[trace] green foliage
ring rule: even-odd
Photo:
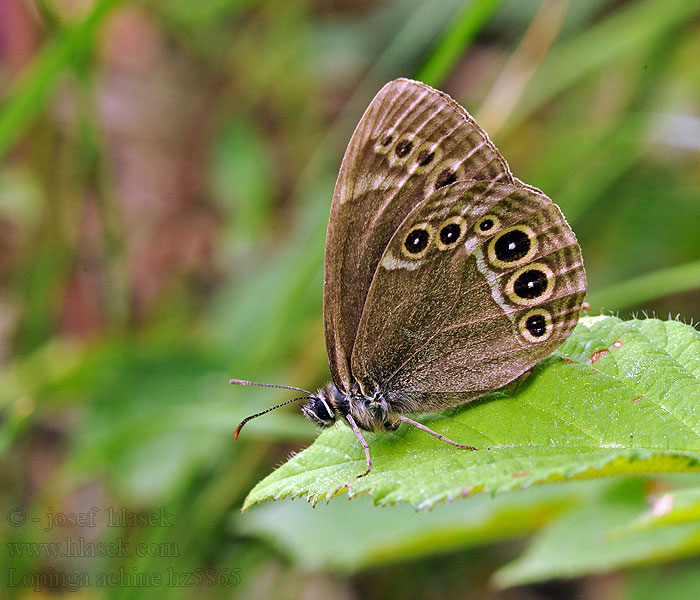
[[[700,550],[700,525],[697,518],[666,524],[660,532],[637,528],[633,525],[649,518],[649,505],[670,494],[674,496],[696,496],[699,478],[693,474],[680,483],[689,487],[650,498],[648,482],[634,477],[621,480],[571,481],[519,490],[493,498],[478,494],[416,513],[406,506],[378,509],[361,496],[350,502],[334,502],[317,505],[314,510],[303,502],[276,503],[255,507],[235,520],[244,531],[263,537],[282,551],[294,563],[306,569],[324,568],[346,573],[369,567],[376,568],[402,560],[524,536],[535,528],[539,529],[521,556],[496,572],[493,582],[501,588],[555,578],[571,577],[695,554]],[[697,567],[688,572],[697,577]],[[343,525],[352,521],[352,529]]]
[[[483,494],[477,494],[454,502],[437,505],[433,510],[417,512],[405,504],[383,509],[376,507],[362,495],[350,502],[321,503],[313,508],[302,502],[280,502],[257,506],[234,519],[243,532],[262,537],[280,549],[291,561],[306,569],[325,568],[340,572],[353,572],[365,568],[381,566],[456,549],[478,546],[505,539],[521,537],[545,524],[564,511],[596,499],[600,492],[593,486],[578,483],[553,487],[537,487],[492,498]]]
[[[645,501],[642,482],[633,480],[612,487],[597,500],[576,508],[558,517],[537,533],[528,548],[522,556],[496,573],[495,579],[502,587],[549,579],[576,576],[693,555],[700,552],[700,525],[697,521],[665,526],[656,530],[620,532],[620,525],[635,521],[647,508]]]
[[[634,56],[643,55],[650,48],[658,50],[655,46],[658,40],[670,35],[698,11],[697,6],[687,0],[646,0],[632,3],[598,24],[562,43],[552,51],[542,64],[529,88],[529,92],[514,113],[511,126],[578,81],[598,72],[602,68]]]
[[[249,490],[291,451],[315,437],[314,428],[295,411],[283,409],[252,422],[236,444],[231,436],[241,418],[289,397],[281,391],[230,388],[229,376],[314,387],[328,378],[320,316],[324,237],[332,188],[345,145],[367,103],[382,84],[396,76],[419,76],[451,93],[475,115],[496,90],[508,101],[490,132],[518,177],[543,189],[562,207],[582,243],[593,310],[644,311],[698,321],[698,145],[693,133],[700,101],[700,43],[697,1],[569,2],[560,29],[546,31],[550,49],[521,46],[546,3],[447,0],[352,2],[245,0],[164,1],[97,0],[84,10],[83,3],[35,3],[36,11],[2,30],[2,70],[0,120],[0,388],[0,514],[20,505],[32,520],[53,511],[115,506],[142,514],[165,509],[173,514],[172,528],[93,528],[72,533],[104,542],[174,543],[179,556],[42,559],[7,555],[5,542],[56,541],[38,524],[0,529],[0,563],[20,576],[57,570],[146,574],[241,567],[241,584],[233,588],[133,587],[99,589],[99,598],[269,597],[308,597],[324,584],[339,598],[361,589],[366,597],[483,597],[492,573],[501,586],[629,568],[619,576],[621,599],[697,598],[699,575],[695,562],[641,566],[698,554],[698,475],[666,475],[695,466],[699,451],[692,399],[697,398],[696,333],[675,322],[589,320],[560,351],[575,362],[550,359],[517,388],[463,408],[424,418],[433,427],[482,449],[463,453],[405,426],[393,435],[368,436],[374,461],[372,475],[352,485],[353,502],[275,502],[238,512]],[[247,502],[288,494],[324,498],[364,469],[363,454],[350,430],[338,426],[260,483]],[[510,64],[522,65],[531,79],[494,83]],[[569,597],[591,595],[584,580],[565,589]],[[25,597],[30,589],[5,588],[3,598]],[[8,9],[24,12],[29,3],[12,0]],[[591,365],[590,357],[603,347],[611,351]]]
[[[669,598],[676,600],[694,600],[700,596],[700,574],[696,561],[692,560],[679,565],[660,567],[649,566],[635,571],[631,575],[627,593],[622,596],[623,600],[665,600]]]
[[[297,455],[255,487],[246,500],[245,507],[270,497],[305,496],[312,501],[331,497],[338,487],[351,482],[350,494],[369,493],[379,505],[405,501],[420,509],[478,491],[495,493],[549,481],[638,473],[700,471],[700,427],[696,407],[700,400],[700,335],[695,329],[675,321],[644,320],[622,321],[613,317],[585,318],[557,353],[539,365],[514,392],[495,392],[483,400],[424,419],[424,423],[451,439],[477,446],[478,452],[458,450],[405,425],[395,434],[366,435],[373,455],[373,471],[366,477],[352,481],[362,469],[364,455],[350,428],[341,425],[322,434],[310,448]]]
[[[498,7],[503,4],[502,0],[479,0],[465,6],[460,14],[441,38],[439,46],[434,49],[416,77],[419,80],[430,85],[439,87],[441,83],[479,31],[480,32]]]
[[[11,146],[46,106],[55,91],[60,78],[66,70],[81,64],[85,59],[85,55],[91,51],[96,28],[103,22],[110,11],[123,0],[99,0],[95,4],[90,13],[81,23],[59,31],[46,45],[35,59],[20,81],[16,83],[5,102],[0,115],[0,156],[4,155]]]
[[[250,240],[259,238],[270,218],[270,208],[268,204],[274,192],[274,175],[268,150],[262,137],[247,121],[235,121],[222,126],[220,139],[214,150],[211,171],[213,192],[220,206],[226,209],[227,222],[231,222],[235,228],[230,233],[230,244],[233,248],[242,244],[250,245]]]

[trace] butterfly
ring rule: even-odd
[[[314,393],[299,388],[232,379],[231,383],[293,389],[305,394],[242,420],[234,437],[249,420],[291,402],[303,400],[302,413],[323,428],[342,420],[352,428],[365,452],[367,476],[372,468],[370,451],[361,431],[394,431],[403,421],[455,446],[473,451],[477,448],[451,440],[405,415],[437,411],[469,402],[519,378],[563,343],[578,322],[586,289],[586,277],[579,243],[558,207],[542,191],[515,178],[487,134],[460,105],[444,93],[414,80],[398,79],[385,85],[372,100],[351,138],[343,159],[333,196],[327,233],[323,298],[325,339],[332,381]]]

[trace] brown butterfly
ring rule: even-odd
[[[392,431],[405,421],[455,446],[470,450],[404,415],[431,412],[466,403],[515,380],[562,344],[577,323],[587,285],[579,243],[557,206],[543,192],[514,178],[502,156],[473,118],[449,96],[420,82],[400,78],[385,85],[371,102],[349,142],[335,187],[328,226],[325,258],[324,313],[325,336],[332,381],[314,394],[299,388],[234,380],[230,383],[295,389],[307,395],[282,404],[304,399],[303,414],[325,428],[341,417],[351,426],[366,453],[366,476],[371,470],[370,450],[360,431]],[[235,437],[247,421],[278,406],[242,420]]]

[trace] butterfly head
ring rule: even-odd
[[[346,394],[340,391],[334,383],[330,383],[318,390],[315,394],[301,388],[253,382],[244,380],[232,379],[230,383],[240,385],[248,385],[289,389],[304,392],[306,395],[290,399],[282,403],[246,417],[237,427],[234,436],[237,439],[242,427],[250,420],[293,402],[300,401],[305,401],[301,407],[304,415],[313,422],[322,427],[330,427],[340,418],[347,418],[349,414],[361,429],[377,432],[393,429],[392,423],[396,421],[397,415],[391,406],[391,402],[378,391],[370,395],[363,394],[357,385],[352,386],[350,392]]]

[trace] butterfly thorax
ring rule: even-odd
[[[392,409],[389,401],[379,391],[371,396],[366,396],[360,391],[359,386],[352,386],[350,392],[346,394],[339,390],[335,384],[329,382],[316,393],[302,408],[304,415],[322,427],[330,427],[338,417],[347,418],[348,414],[352,416],[359,427],[368,431],[378,432],[390,430],[398,417],[397,413]]]

